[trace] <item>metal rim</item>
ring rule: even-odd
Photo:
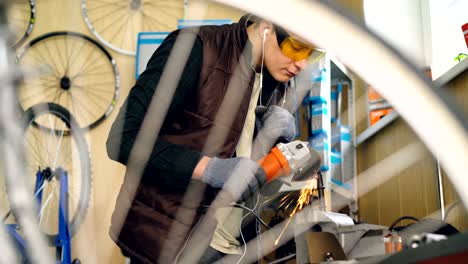
[[[36,17],[35,0],[28,0],[30,9],[29,15],[28,24],[26,27],[26,30],[23,35],[19,38],[13,46],[15,49],[22,45],[31,34],[35,25]],[[13,3],[10,5],[14,5],[14,1]]]
[[[79,175],[75,175],[72,168],[61,168],[68,171],[69,177],[69,184],[74,182],[77,176],[80,180],[80,188],[78,191],[78,200],[72,215],[69,216],[69,229],[70,237],[74,236],[85,217],[89,205],[91,194],[91,165],[88,147],[83,132],[69,111],[59,105],[51,103],[42,103],[29,108],[24,114],[24,129],[28,132],[28,127],[45,134],[53,137],[57,136],[74,142],[73,146],[75,146],[77,151],[79,162]],[[41,169],[45,169],[45,167],[51,167],[54,171],[58,165],[61,167],[68,164],[67,161],[69,161],[73,164],[77,160],[70,157],[54,157],[53,164],[47,164],[51,161],[37,156],[40,152],[39,148],[45,146],[33,146],[30,144],[25,144],[25,150],[28,146],[33,147],[31,158],[33,158],[34,166],[33,170],[37,170],[36,165],[41,166]],[[69,136],[65,135],[62,130],[44,130],[37,126],[36,119],[43,117],[48,114],[52,115],[59,119],[68,127],[71,132]],[[58,235],[45,232],[50,245],[55,245],[55,240]],[[28,137],[29,133],[24,134],[26,142]],[[34,138],[35,141],[40,141],[37,135]],[[59,149],[57,148],[56,155],[58,156]],[[43,198],[43,205],[45,206],[46,202]],[[62,143],[63,139],[57,141]],[[24,155],[28,156],[27,151]]]
[[[91,32],[102,44],[111,49],[122,54],[132,56],[136,56],[136,41],[138,32],[151,31],[162,31],[173,30],[177,27],[164,24],[167,22],[162,19],[159,21],[157,16],[151,17],[148,15],[154,13],[152,12],[145,14],[142,7],[146,4],[156,4],[158,1],[138,0],[130,0],[127,6],[122,5],[122,9],[127,9],[127,13],[136,12],[138,6],[139,7],[138,12],[141,12],[142,16],[154,23],[163,24],[161,27],[152,27],[147,25],[143,21],[143,25],[133,32],[133,28],[131,31],[135,34],[130,34],[133,49],[129,49],[117,44],[103,36],[103,32],[99,33],[99,31],[93,23],[89,15],[90,11],[87,2],[91,0],[81,0],[81,5],[82,15],[85,23]],[[114,36],[121,33],[126,34],[128,33],[128,24],[134,25],[136,23],[133,15],[127,15],[123,18],[120,16],[114,19],[114,23],[107,25],[104,30],[107,30],[113,26],[118,21],[126,21],[127,23],[125,30],[121,27]],[[177,18],[183,17],[185,10],[186,1],[178,0],[173,1],[173,3],[181,2],[179,8],[181,13],[179,16],[170,14],[168,15],[168,9],[176,7],[172,6],[168,6],[162,5],[158,15],[164,14],[164,15],[173,16],[175,24],[177,22]],[[113,17],[113,13],[108,13],[106,17]],[[117,3],[109,4],[109,6],[115,7]],[[95,20],[101,20],[105,17],[100,17]],[[167,0],[165,1],[159,1],[160,2],[172,2]],[[105,5],[102,5],[97,8],[101,8]],[[114,13],[118,11],[114,9]]]
[[[109,90],[109,95],[102,99],[106,105],[99,110],[95,117],[84,120],[83,114],[85,115],[84,111],[77,111],[81,109],[74,109],[72,100],[68,103],[71,105],[65,105],[55,102],[68,109],[77,120],[80,125],[85,128],[91,129],[97,126],[107,118],[114,109],[120,93],[120,78],[117,66],[115,61],[107,50],[99,43],[90,37],[80,33],[67,31],[59,31],[55,32],[51,32],[40,36],[34,39],[19,52],[18,57],[19,64],[30,49],[41,43],[41,41],[48,40],[54,40],[51,38],[64,36],[84,40],[84,44],[79,48],[81,48],[85,45],[89,45],[90,49],[95,49],[96,54],[105,56],[106,63],[111,69],[113,78],[107,78],[113,82],[112,86]],[[64,60],[69,61],[71,60],[70,56],[76,59],[78,51],[72,50],[73,54],[67,54],[68,56]],[[96,88],[90,87],[86,87],[86,88],[90,94]],[[28,105],[24,106],[20,97],[20,103],[23,109],[29,107]],[[89,114],[95,114],[89,109],[83,109]],[[93,100],[101,100],[101,97],[96,96]],[[73,97],[72,92],[74,90],[70,90],[70,97]],[[55,53],[59,52],[57,47]],[[23,87],[22,89],[27,89],[27,87]],[[65,49],[72,49],[66,47]],[[61,39],[57,39],[58,42]],[[62,83],[56,85],[62,85]],[[60,87],[54,87],[58,89]]]

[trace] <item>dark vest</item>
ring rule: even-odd
[[[203,63],[196,96],[185,108],[182,115],[171,120],[165,120],[165,129],[158,135],[167,141],[199,151],[208,156],[215,156],[227,158],[233,156],[247,113],[254,80],[254,73],[249,64],[248,57],[242,54],[248,40],[245,17],[235,24],[220,26],[205,26],[198,28],[189,28],[172,32],[180,38],[185,34],[196,34],[203,42]],[[209,205],[213,197],[212,189],[198,181],[192,180],[187,190],[172,190],[153,184],[139,184],[134,199],[129,194],[128,178],[132,175],[126,175],[120,192],[112,219],[110,234],[112,238],[126,254],[134,256],[144,263],[171,263],[184,243],[190,231],[200,218],[203,205]]]

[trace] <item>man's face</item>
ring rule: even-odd
[[[286,56],[284,52],[281,49],[276,36],[277,32],[276,30],[266,35],[265,42],[265,55],[264,62],[268,70],[273,77],[278,81],[284,83],[296,75],[307,66],[307,58],[301,59],[292,59],[290,55]],[[282,34],[280,32],[277,34]]]

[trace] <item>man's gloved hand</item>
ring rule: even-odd
[[[255,139],[252,146],[252,154],[251,156],[253,160],[257,160],[269,153],[272,148],[276,142],[280,138],[284,138],[290,141],[294,139],[296,132],[295,120],[293,116],[285,109],[278,106],[270,106],[261,118],[262,126]]]
[[[266,176],[264,171],[257,162],[247,158],[241,157],[222,159],[214,157],[210,159],[201,177],[201,180],[213,187],[218,188],[222,188],[231,194],[235,201],[245,200],[258,190],[266,181]]]

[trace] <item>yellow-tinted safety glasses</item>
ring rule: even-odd
[[[312,46],[308,45],[297,40],[292,37],[282,28],[276,25],[275,27],[278,44],[283,54],[287,57],[295,61],[299,61],[310,58],[309,57],[312,53],[314,49]]]

